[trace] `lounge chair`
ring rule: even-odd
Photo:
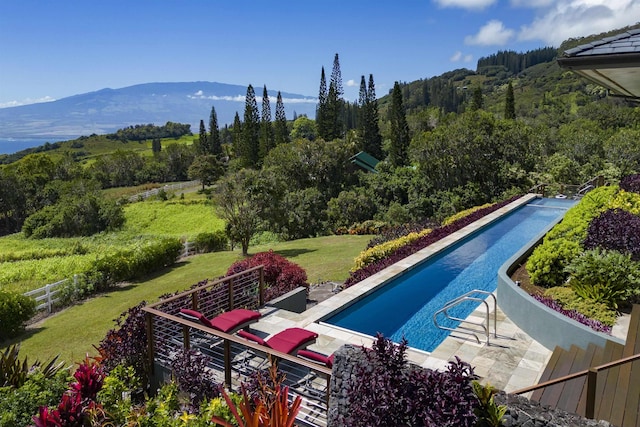
[[[238,336],[254,342],[258,344],[287,354],[296,355],[298,351],[314,343],[319,335],[315,332],[300,328],[295,327],[286,329],[275,334],[265,340],[249,332],[242,330],[238,331]]]
[[[298,350],[297,356],[326,366],[331,369],[333,366],[335,356],[332,354],[328,356],[317,352],[304,349]]]
[[[261,316],[260,312],[239,308],[222,313],[211,319],[209,319],[201,313],[195,310],[187,309],[181,309],[180,314],[184,317],[190,320],[197,321],[210,328],[223,332],[231,334],[246,328],[253,323],[257,322]]]

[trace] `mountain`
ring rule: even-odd
[[[213,82],[175,82],[171,83],[153,83],[141,84],[118,89],[106,89],[64,98],[51,102],[0,109],[0,138],[12,138],[35,139],[40,138],[71,139],[83,135],[112,133],[118,129],[137,124],[150,124],[163,125],[168,121],[191,124],[192,132],[198,133],[200,120],[204,120],[207,128],[212,105],[216,108],[219,127],[232,123],[236,112],[243,116],[247,87]],[[293,119],[294,111],[299,115],[305,114],[311,118],[315,117],[316,99],[312,97],[282,92],[283,101],[288,119]],[[268,91],[272,113],[274,117],[277,91]],[[257,97],[262,95],[262,87],[255,89]]]

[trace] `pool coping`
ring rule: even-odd
[[[430,258],[456,243],[461,239],[475,232],[506,214],[539,197],[538,194],[530,193],[508,204],[439,240],[390,266],[323,301],[304,312],[306,321],[319,323],[327,327],[335,327],[322,321],[346,307],[360,300],[399,276],[407,273]],[[368,335],[359,333],[359,335],[367,336]]]

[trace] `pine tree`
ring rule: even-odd
[[[215,109],[212,105],[210,116],[209,127],[209,139],[208,144],[209,154],[212,154],[220,158],[222,154],[222,147],[220,134],[218,126],[217,115]]]
[[[378,159],[383,159],[382,140],[379,125],[379,118],[377,96],[376,98],[374,79],[371,73],[369,77],[366,99],[365,129],[364,150],[369,154]]]
[[[473,91],[473,95],[471,104],[470,109],[473,111],[483,109],[483,97],[482,90],[481,86],[476,86]]]
[[[197,143],[196,149],[197,153],[201,155],[203,154],[207,154],[207,134],[204,122],[203,120],[200,120],[199,130],[199,134],[198,145]]]
[[[271,112],[270,103],[266,86],[264,84],[262,100],[262,110],[260,126],[259,151],[259,158],[261,162],[275,145],[273,127],[271,120]]]
[[[509,82],[507,89],[505,101],[505,106],[504,119],[512,120],[516,118],[515,107],[515,101],[513,87],[511,82]]]
[[[325,72],[324,67],[322,67],[321,72],[320,88],[319,90],[318,103],[316,113],[316,122],[318,130],[318,134],[321,139],[327,140],[327,136],[329,132],[327,121],[327,107],[328,109],[327,100],[327,90]],[[294,117],[294,123],[296,118]]]
[[[403,102],[402,92],[399,83],[396,81],[394,85],[389,113],[390,127],[390,136],[391,142],[389,156],[390,163],[395,167],[403,166],[408,164],[408,148],[410,140],[408,124],[406,118],[406,114]]]
[[[247,89],[246,99],[245,103],[244,120],[242,128],[242,137],[239,156],[243,167],[248,167],[255,168],[259,166],[259,151],[260,129],[260,117],[255,94],[254,88],[250,84]]]
[[[360,137],[363,142],[361,147],[358,147],[362,150],[364,150],[364,140],[366,136],[367,104],[367,91],[365,77],[366,76],[362,75],[360,84],[358,101],[357,108],[358,113],[357,120],[357,127]]]
[[[241,154],[242,138],[242,124],[240,120],[238,112],[236,112],[232,129],[232,144],[234,152],[236,158],[240,158]]]
[[[329,141],[334,139],[341,138],[344,134],[343,111],[344,107],[342,79],[341,74],[338,54],[336,52],[334,59],[332,73],[327,96],[327,101],[326,118],[322,118],[326,120],[327,132],[325,140]]]
[[[275,117],[275,135],[274,137],[276,145],[289,142],[290,140],[287,124],[286,114],[280,91],[279,93],[278,91],[277,98]]]

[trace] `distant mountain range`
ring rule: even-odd
[[[137,124],[150,124],[163,125],[168,121],[191,124],[193,134],[198,133],[200,120],[204,120],[208,129],[211,106],[215,107],[219,125],[232,124],[236,111],[243,117],[247,87],[213,82],[173,82],[171,83],[153,83],[141,84],[118,89],[106,89],[64,98],[51,102],[27,105],[0,109],[0,138],[40,139],[45,138],[60,139],[71,139],[84,135],[112,133],[118,129]],[[303,95],[281,92],[288,120],[293,119],[294,111],[299,115],[305,114],[314,119],[317,99]],[[277,91],[268,90],[273,120],[275,114]],[[254,87],[258,100],[258,108],[261,109],[262,87]]]

